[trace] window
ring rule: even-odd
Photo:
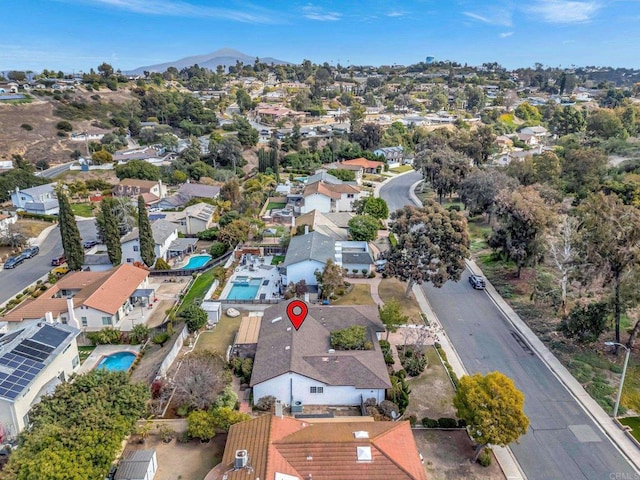
[[[72,368],[74,368],[74,369],[78,366],[80,362],[79,357],[79,355],[77,355],[73,358],[72,363]]]
[[[127,263],[133,263],[134,261],[134,259],[132,258],[128,258],[126,259]]]
[[[311,386],[310,389],[310,393],[313,394],[323,394],[323,387],[321,386]]]
[[[86,316],[82,316],[81,319],[81,324],[83,327],[87,327],[88,325],[88,321]]]
[[[136,252],[140,251],[139,250],[139,246],[138,245],[134,245],[133,247],[133,251]]]
[[[108,325],[108,326],[112,325],[112,317],[110,316],[103,316],[102,319],[102,324],[104,325]]]
[[[347,198],[354,198],[354,194],[347,194]]]

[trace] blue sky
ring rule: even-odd
[[[613,65],[640,68],[640,0],[509,0],[501,1],[459,0],[339,0],[253,2],[201,0],[21,0],[2,10],[0,49],[0,71],[11,69],[85,71],[106,61],[123,70],[210,52],[227,46],[253,56],[268,56],[297,63],[306,58],[316,63],[377,65],[384,64],[409,64],[424,60],[426,55],[473,65],[496,61],[507,67],[531,66],[536,62],[553,66]]]

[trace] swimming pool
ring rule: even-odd
[[[118,352],[113,354],[105,356],[102,358],[96,367],[96,369],[103,369],[111,371],[128,371],[134,361],[136,357],[136,354],[131,352]]]
[[[263,281],[263,278],[256,278],[240,277],[233,281],[233,285],[226,298],[226,299],[237,300],[254,300]]]
[[[212,257],[209,255],[198,255],[190,258],[188,263],[181,269],[195,269],[204,266]]]

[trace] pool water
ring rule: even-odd
[[[96,368],[99,369],[105,369],[111,371],[128,371],[134,361],[136,357],[136,354],[129,352],[119,352],[103,357],[99,363]]]
[[[259,289],[262,284],[262,278],[254,278],[238,281],[239,280],[232,281],[233,285],[226,298],[233,300],[251,300],[255,299]]]
[[[204,266],[212,257],[209,255],[198,255],[190,258],[189,261],[182,269],[195,269]]]

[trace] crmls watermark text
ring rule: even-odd
[[[640,475],[632,473],[613,472],[609,474],[609,479],[612,480],[640,480]]]

